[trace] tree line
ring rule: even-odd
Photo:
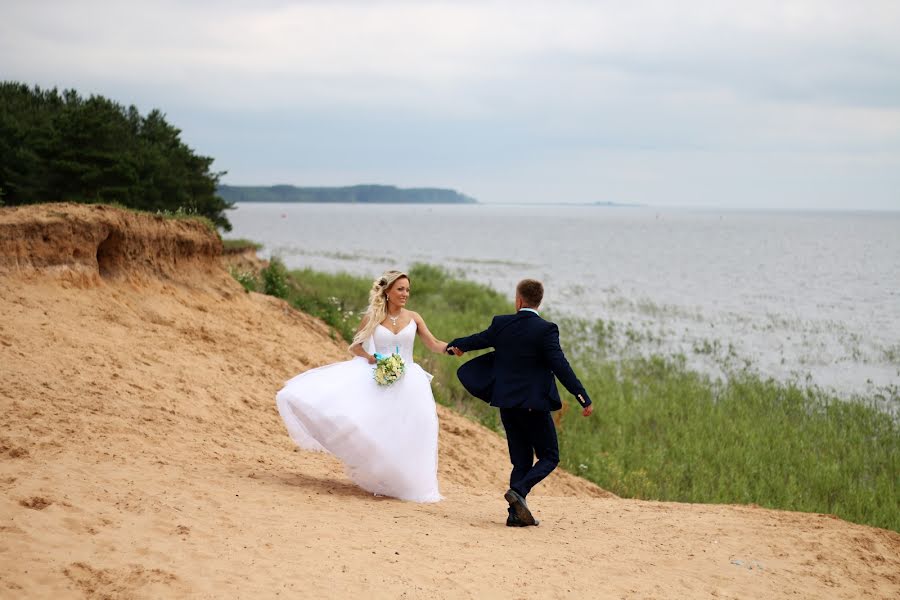
[[[233,206],[218,195],[217,189],[222,172],[211,171],[213,158],[197,154],[180,139],[181,131],[168,123],[163,113],[155,109],[143,117],[134,105],[127,107],[96,94],[86,99],[73,90],[42,89],[15,82],[1,82],[0,87],[0,203],[11,205],[61,201],[89,203],[116,203],[131,208],[155,212],[195,214],[208,218],[218,227],[230,232],[231,226],[223,211]]]
[[[290,185],[260,186],[236,186],[220,185],[218,193],[229,202],[279,202],[360,203],[477,203],[475,199],[450,189],[430,188],[412,188],[406,189],[388,185],[359,185],[344,187],[298,187]]]

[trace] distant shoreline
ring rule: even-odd
[[[257,186],[239,186],[219,185],[218,194],[227,202],[266,203],[314,203],[337,204],[479,204],[476,199],[451,189],[435,188],[400,188],[388,185],[358,185],[342,187],[299,187],[291,185]]]

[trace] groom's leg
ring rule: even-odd
[[[531,469],[534,462],[534,451],[528,434],[527,411],[523,409],[509,408],[500,408],[500,415],[506,434],[511,463],[513,467],[510,477],[510,487],[524,497],[528,492],[520,486],[520,481],[526,477]]]
[[[528,435],[528,442],[529,450],[533,448],[538,460],[517,483],[517,491],[525,497],[535,485],[545,478],[555,469],[559,462],[559,456],[558,441],[555,426],[550,412],[538,411],[529,411],[526,416],[525,430]]]

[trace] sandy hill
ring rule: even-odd
[[[273,397],[283,381],[298,371],[349,357],[323,324],[273,298],[244,292],[222,267],[220,241],[199,223],[170,220],[103,207],[60,204],[0,210],[0,598],[369,598],[900,598],[900,535],[823,516],[743,507],[622,500],[561,471],[532,495],[541,527],[515,530],[504,526],[507,459],[501,437],[441,408],[440,481],[446,500],[426,506],[371,496],[349,483],[337,462],[328,455],[295,451],[276,414]]]

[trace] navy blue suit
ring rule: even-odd
[[[495,351],[470,360],[458,370],[458,378],[469,392],[499,408],[506,433],[513,470],[510,479],[510,487],[524,497],[531,491],[532,487],[552,472],[560,460],[555,427],[550,412],[561,408],[556,379],[585,407],[591,404],[590,398],[569,364],[560,346],[558,327],[530,310],[522,310],[515,314],[496,316],[486,331],[451,341],[448,345],[466,352],[493,347]]]

